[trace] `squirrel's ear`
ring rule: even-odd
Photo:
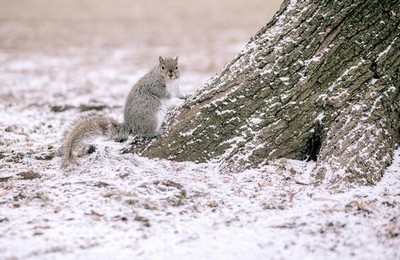
[[[175,62],[179,61],[178,60],[178,56],[175,56],[174,59]]]
[[[165,59],[163,56],[159,56],[159,62],[162,63],[166,60]]]

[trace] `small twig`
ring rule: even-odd
[[[318,197],[313,197],[312,199],[316,201],[327,201],[338,202],[339,200],[332,199],[328,198]]]
[[[293,179],[296,184],[305,185],[310,185],[310,183],[308,183],[301,181],[297,179]]]
[[[275,228],[286,229],[290,229],[295,228],[295,225],[291,224],[287,223],[289,224],[284,224],[269,226],[271,228]]]
[[[289,203],[293,203],[294,196],[300,192],[303,191],[303,188],[300,189],[296,192],[290,192],[289,190],[288,201]]]

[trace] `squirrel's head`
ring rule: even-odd
[[[159,64],[161,76],[165,78],[166,79],[175,79],[179,77],[178,57],[179,56],[177,56],[173,58],[166,58],[162,56],[160,56],[159,59]]]

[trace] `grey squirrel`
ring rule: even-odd
[[[127,139],[130,134],[135,135],[150,137],[156,136],[160,129],[166,112],[162,110],[162,102],[171,97],[167,89],[167,84],[179,77],[178,57],[172,58],[166,58],[160,56],[158,65],[140,79],[133,87],[127,97],[124,108],[124,121],[121,123],[109,117],[93,114],[84,116],[78,119],[70,131],[66,133],[61,149],[62,160],[63,160],[62,166],[64,167],[71,163],[76,161],[74,151],[78,147],[79,147],[84,139],[98,135],[103,135],[112,138],[116,141],[123,141]]]

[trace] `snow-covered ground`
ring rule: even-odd
[[[114,37],[115,42],[100,41],[87,47],[85,29],[72,36],[57,28],[65,39],[48,43],[46,36],[54,29],[51,23],[39,26],[36,37],[30,30],[38,25],[17,21],[2,21],[0,25],[0,35],[8,35],[0,45],[0,259],[301,259],[400,259],[400,150],[396,150],[394,162],[376,186],[361,187],[334,194],[325,186],[315,187],[309,184],[313,163],[281,159],[261,168],[232,174],[220,171],[217,163],[196,164],[149,159],[121,152],[128,147],[128,143],[118,143],[100,138],[96,140],[96,152],[80,158],[80,165],[62,171],[57,153],[64,131],[83,110],[97,108],[99,114],[106,114],[122,120],[122,107],[125,97],[133,83],[157,62],[158,55],[183,50],[180,87],[184,93],[192,93],[235,53],[239,51],[249,36],[239,37],[241,28],[221,34],[221,38],[209,38],[205,50],[202,41],[193,41],[197,44],[189,45],[190,38],[179,38],[180,44],[199,50],[162,47],[155,48],[150,35],[145,44],[137,43],[130,45],[125,38]],[[202,59],[208,55],[218,55],[217,59]],[[119,35],[117,30],[108,29],[112,36]],[[69,35],[74,38],[69,42]]]
[[[0,155],[0,258],[13,259],[37,258],[98,259],[105,258],[126,259],[294,259],[298,258],[315,259],[353,258],[358,259],[400,259],[400,150],[396,152],[394,162],[377,186],[363,187],[332,195],[327,188],[308,185],[313,164],[281,159],[259,169],[232,174],[220,172],[217,163],[200,164],[153,160],[120,152],[129,145],[98,138],[96,152],[81,158],[81,165],[64,170],[60,170],[60,159],[57,154],[63,132],[79,113],[79,104],[108,105],[98,113],[122,116],[121,100],[140,73],[130,76],[128,71],[113,69],[111,61],[87,67],[80,64],[79,58],[32,57],[26,60],[13,60],[5,57],[0,77],[5,87],[1,87]],[[72,71],[69,66],[83,68],[75,73],[76,78],[91,81],[88,88],[76,88],[70,83],[63,84],[63,78],[68,76],[62,71]],[[189,74],[182,77],[181,88],[188,92],[193,91],[194,85],[201,85],[202,75]],[[55,63],[59,69],[49,76],[41,72],[50,70]],[[36,64],[41,64],[40,71],[43,78],[37,78]],[[86,84],[74,79],[77,85]]]

